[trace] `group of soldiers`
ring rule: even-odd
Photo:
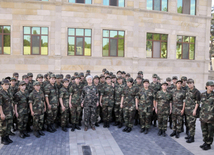
[[[84,116],[85,132],[90,127],[95,130],[95,126],[99,127],[99,123],[103,123],[103,128],[109,128],[111,123],[119,128],[125,126],[122,131],[128,133],[132,131],[133,125],[140,125],[140,133],[148,134],[151,125],[156,126],[158,120],[158,135],[166,136],[167,125],[169,121],[169,126],[173,131],[169,136],[179,138],[181,132],[183,132],[186,125],[187,143],[194,142],[195,129],[196,119],[200,117],[202,131],[204,144],[200,146],[203,150],[209,150],[213,141],[214,123],[214,83],[209,80],[206,84],[206,92],[201,94],[195,87],[193,79],[188,79],[183,75],[180,80],[175,76],[166,78],[166,81],[160,82],[160,78],[157,74],[153,74],[151,84],[148,79],[143,79],[143,72],[139,71],[135,81],[130,75],[124,71],[118,71],[115,75],[104,68],[101,75],[92,77],[88,69],[85,74],[75,72],[73,76],[67,74],[64,78],[63,74],[53,74],[51,71],[44,75],[38,74],[34,81],[32,72],[22,76],[22,80],[19,81],[19,73],[13,73],[13,77],[7,77],[2,79],[0,89],[0,125],[1,143],[7,145],[13,142],[8,136],[14,135],[11,129],[15,130],[19,130],[19,135],[21,138],[30,137],[29,132],[32,132],[31,125],[33,128],[33,134],[38,138],[45,135],[44,130],[51,132],[55,132],[60,125],[63,131],[67,132],[67,128],[71,128],[71,131],[80,130],[84,110]]]

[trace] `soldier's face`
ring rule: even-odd
[[[191,90],[194,86],[194,83],[188,83],[188,86]]]
[[[166,90],[167,89],[167,85],[165,84],[164,84],[161,86],[163,90]]]
[[[81,77],[81,80],[84,81],[84,77]]]
[[[144,84],[143,82],[144,88],[148,88],[149,87],[149,83],[148,82],[144,82]]]
[[[100,82],[105,82],[105,78],[103,76],[101,79],[100,77]]]
[[[29,82],[28,78],[26,78],[22,80],[26,82],[24,83],[28,83]]]
[[[4,90],[8,90],[9,88],[9,84],[3,84],[2,87]]]
[[[61,79],[56,79],[56,82],[59,83],[61,82]]]
[[[136,79],[137,83],[137,84],[141,84],[142,80],[143,79],[138,78]]]
[[[31,81],[32,81],[32,78],[34,77],[28,77],[28,80]]]
[[[87,81],[88,84],[92,84],[92,78],[88,78]]]
[[[99,83],[99,79],[97,78],[95,78],[94,81],[95,84],[98,84]]]
[[[176,85],[178,89],[180,89],[182,85],[181,82],[178,82]]]
[[[41,78],[37,78],[38,82],[41,82],[39,83],[43,82],[43,78],[39,77]]]
[[[122,74],[122,77],[125,78],[125,75],[127,74]]]
[[[130,76],[126,76],[126,81],[129,77]]]
[[[182,85],[185,86],[186,86],[186,82],[188,81],[181,80],[183,81]]]
[[[26,85],[21,85],[19,86],[20,90],[24,91],[26,89]]]
[[[114,83],[116,83],[116,78],[113,78],[110,80]]]
[[[54,78],[50,78],[50,83],[53,84],[55,83],[56,79]]]
[[[153,82],[157,82],[157,78],[153,78]]]
[[[15,76],[13,77],[17,79],[15,80],[18,80],[19,76]]]
[[[132,86],[133,83],[129,82],[127,82],[127,86],[129,87]]]
[[[172,80],[175,85],[177,81],[176,79],[175,79]]]
[[[78,84],[79,84],[80,80],[80,78],[75,78],[75,83]]]
[[[11,86],[13,86],[17,83],[15,82],[17,81],[13,80],[10,82]]]
[[[214,90],[214,86],[207,86],[207,91],[213,91]]]
[[[119,72],[118,71],[117,76],[121,76],[121,73]]]
[[[168,85],[170,86],[171,85],[171,81],[167,81]]]
[[[116,81],[120,84],[122,84],[122,79],[119,79]]]
[[[111,79],[109,78],[107,78],[106,81],[107,84],[111,84]]]
[[[67,82],[66,80],[63,84],[63,86],[67,88],[69,84],[68,80]]]
[[[35,85],[34,87],[36,91],[39,91],[40,89],[40,85]]]

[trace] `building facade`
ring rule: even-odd
[[[56,73],[71,74],[89,69],[93,75],[100,74],[102,69],[106,68],[114,73],[119,70],[123,70],[135,77],[140,69],[144,72],[144,77],[150,79],[153,73],[158,74],[164,81],[166,77],[171,77],[175,75],[179,78],[182,76],[195,79],[196,86],[200,89],[204,89],[204,85],[208,79],[209,48],[211,10],[211,0],[124,0],[49,0],[44,1],[32,0],[0,0],[0,78],[7,76],[12,76],[13,71],[19,72],[20,76],[29,72],[33,72],[35,77],[38,73],[46,73],[49,71]]]

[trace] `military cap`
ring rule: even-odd
[[[10,80],[10,81],[15,80],[13,81],[17,81],[16,78],[12,77]]]
[[[139,71],[138,74],[142,74],[143,76],[143,72],[141,71]]]
[[[121,70],[117,71],[117,75],[119,73],[123,73],[120,71]]]
[[[74,78],[76,79],[77,78],[81,79],[82,78],[78,75]]]
[[[55,74],[51,74],[50,77],[51,78],[56,78]]]
[[[105,68],[101,71],[104,72],[108,69]]]
[[[67,82],[68,82],[70,81],[66,78],[62,80],[62,83]]]
[[[214,82],[212,81],[208,81],[206,84],[206,86],[214,86]]]
[[[187,77],[186,76],[182,76],[181,79],[183,81],[187,81]]]
[[[11,81],[11,77],[6,77],[3,79],[6,79],[10,81]]]
[[[95,75],[94,78],[94,79],[98,78],[99,80],[99,76]]]
[[[90,70],[88,70],[85,72],[90,74]]]
[[[119,79],[123,79],[123,77],[122,76],[118,76],[117,79],[118,80]]]
[[[176,84],[179,82],[181,82],[182,85],[183,81],[182,80],[178,80],[177,82],[176,80]]]
[[[33,86],[37,85],[38,86],[39,85],[40,87],[40,83],[37,81],[36,80],[33,84]]]
[[[70,74],[67,74],[65,77],[69,79],[71,78]]]
[[[111,77],[112,79],[117,77],[116,76],[116,75],[113,74]]]
[[[129,78],[128,77],[127,82],[129,82],[133,83],[134,82],[133,78]]]
[[[43,75],[42,74],[38,74],[37,77],[38,78],[43,78]]]
[[[160,85],[162,85],[166,84],[168,87],[168,83],[165,81]]]
[[[33,74],[31,73],[27,73],[28,78],[29,77],[33,77]]]
[[[109,75],[112,76],[114,74],[111,72],[109,72]]]
[[[143,82],[143,83],[148,82],[149,84],[149,80],[148,79],[144,79]]]
[[[100,78],[105,77],[102,73],[100,76]]]
[[[23,75],[22,78],[23,79],[25,79],[29,77],[27,75]]]
[[[73,76],[72,75],[71,80],[75,80],[75,77]]]
[[[19,73],[15,72],[14,71],[13,76],[17,76],[15,77],[19,76]]]
[[[187,80],[187,83],[194,83],[194,80],[190,78],[190,79]]]
[[[135,78],[138,79],[138,78],[141,79],[143,78],[139,75]]]
[[[128,77],[130,77],[130,74],[128,73],[125,75]]]
[[[110,78],[111,80],[111,77],[110,76],[106,76],[105,79]]]
[[[177,76],[173,76],[172,79],[173,80],[178,80],[178,77]]]
[[[62,74],[60,74],[62,80],[64,77],[64,75]]]
[[[152,77],[154,78],[158,78],[157,74],[153,74]]]
[[[56,79],[60,79],[61,77],[61,75],[60,74],[56,74]]]
[[[49,75],[48,74],[44,74],[44,77],[46,80]]]
[[[74,76],[78,76],[78,72],[76,72],[75,71]]]
[[[82,72],[79,73],[80,77],[84,77],[84,73]]]
[[[169,76],[168,78],[167,76],[166,81],[171,82],[171,78]]]
[[[20,83],[19,81],[19,86],[21,85],[25,85],[28,84],[24,81],[21,81]]]
[[[126,74],[126,72],[124,71],[120,72],[123,74]]]
[[[6,84],[10,84],[8,79],[2,79],[1,85]]]
[[[159,76],[156,78],[159,80],[161,80]]]
[[[105,71],[105,74],[109,74],[109,71]]]

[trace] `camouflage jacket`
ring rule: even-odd
[[[101,90],[101,94],[100,94],[102,97],[102,101],[101,101],[103,106],[108,106],[113,107],[114,103],[115,95],[115,91],[113,86],[111,85],[106,84]]]
[[[183,107],[183,102],[185,101],[186,95],[184,90],[180,89],[181,90],[174,89],[172,93],[173,93],[173,97],[172,110],[172,114],[177,114],[177,115],[181,114],[181,111]]]
[[[201,103],[200,101],[201,106],[200,117],[200,121],[208,123],[212,123],[213,125],[214,121],[214,92],[212,92],[209,94],[206,93],[208,92],[205,92],[201,94]]]
[[[123,84],[119,85],[120,84],[115,84],[115,101],[117,102],[121,102],[122,93],[125,86]]]
[[[157,82],[155,83],[152,82],[149,86],[149,89],[153,90],[153,93],[156,95],[157,92],[161,90],[161,84]]]
[[[18,92],[19,88],[16,86],[12,87],[10,84],[9,90],[12,94],[13,96]]]
[[[174,85],[172,83],[171,85],[167,87],[167,91],[172,92],[173,90],[174,89],[175,89]]]
[[[186,85],[187,86],[183,86],[181,87],[183,91],[184,89],[185,93],[188,91],[189,87]]]
[[[32,103],[32,107],[34,114],[35,115],[39,115],[43,114],[44,110],[44,101],[45,101],[43,92],[42,92],[40,89],[38,93],[36,90],[34,90],[30,93],[29,98],[29,104]]]
[[[62,98],[63,104],[66,109],[70,108],[69,107],[69,99],[70,93],[69,92],[69,88],[65,88],[64,85],[60,90],[59,94],[59,98]]]
[[[40,89],[44,95],[45,90],[44,89],[45,85],[42,81],[42,83],[40,83]]]
[[[30,112],[29,109],[28,101],[29,99],[29,95],[28,90],[23,91],[25,92],[19,91],[17,92],[14,97],[14,102],[17,106],[17,110],[18,114],[28,114]]]
[[[81,99],[82,89],[82,85],[78,84],[80,85],[74,84],[69,88],[69,92],[72,97],[72,98],[71,102],[72,106],[81,106]]]
[[[43,83],[43,85],[44,87],[49,84],[51,83],[47,80],[46,79]]]
[[[193,90],[188,89],[186,93],[185,106],[185,114],[192,115],[194,108],[195,110],[195,105],[198,104],[200,104],[201,95],[199,91],[194,87]]]
[[[13,96],[12,94],[8,89],[7,93],[5,90],[1,89],[0,92],[0,106],[2,106],[2,110],[4,114],[6,119],[11,119],[13,116]]]
[[[153,100],[155,99],[155,95],[153,91],[154,90],[149,89],[147,90],[144,88],[143,88],[137,93],[137,97],[139,100],[139,104],[138,102],[139,108],[139,109],[144,111],[145,112],[151,113],[153,110]]]
[[[91,85],[93,86],[87,86],[89,85],[85,86],[84,85],[81,97],[81,100],[84,101],[84,107],[93,106],[91,107],[96,107],[96,105],[98,101],[98,91],[96,87],[97,86]]]
[[[33,84],[35,81],[36,80],[34,80],[30,81],[29,81],[27,85],[27,89],[30,94],[34,89]]]
[[[49,83],[49,84],[46,85],[44,89],[45,91],[45,97],[48,97],[49,103],[50,104],[52,109],[57,109],[58,104],[59,102],[58,97],[58,93],[59,95],[57,87],[54,85],[54,86]]]
[[[58,84],[56,81],[55,85],[58,90],[58,94],[60,90],[63,86],[63,84],[61,83]]]
[[[125,86],[122,92],[122,97],[124,97],[123,106],[126,107],[130,107],[134,105],[135,105],[135,99],[139,90],[138,87],[134,87],[133,85],[130,89],[127,85],[126,88]]]
[[[136,82],[133,86],[139,87],[138,88],[140,91],[143,87],[144,88],[143,84],[142,82],[139,86]]]
[[[160,114],[164,114],[168,115],[170,112],[170,102],[172,102],[172,93],[168,91],[164,92],[163,91],[163,90],[159,91],[158,91],[156,95],[157,107],[157,113]]]

